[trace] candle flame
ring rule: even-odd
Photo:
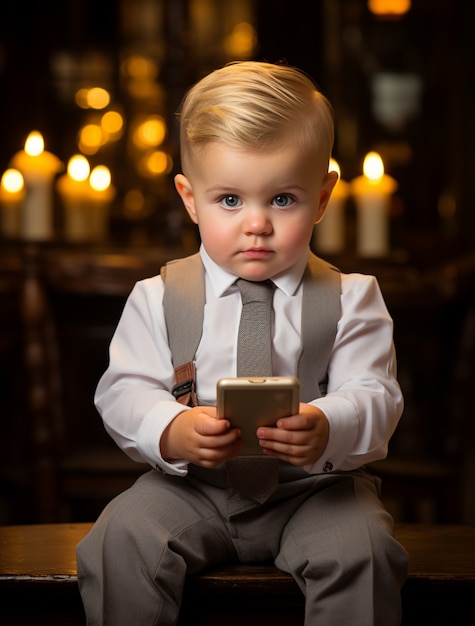
[[[44,140],[42,135],[37,131],[32,131],[28,136],[25,143],[25,152],[30,156],[39,156],[44,150]]]
[[[1,179],[1,187],[10,193],[16,193],[22,190],[24,186],[24,180],[22,175],[17,169],[10,168],[5,171]]]
[[[401,16],[408,12],[411,8],[412,0],[368,0],[368,7],[371,12],[376,15],[388,15]]]
[[[111,180],[111,175],[109,170],[106,166],[100,165],[95,167],[92,171],[90,175],[90,183],[92,188],[96,191],[104,191],[110,186]]]
[[[341,171],[338,162],[333,158],[331,158],[329,164],[328,172],[334,171],[337,173],[339,178],[340,178],[341,174]]]
[[[67,170],[70,177],[75,181],[80,182],[85,181],[88,177],[90,172],[90,168],[89,163],[86,158],[82,155],[78,155],[71,157],[68,163]]]
[[[366,156],[364,160],[363,167],[363,173],[371,182],[375,183],[381,180],[384,174],[384,165],[382,160],[379,154],[375,152],[369,152]]]

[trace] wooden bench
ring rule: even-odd
[[[4,626],[84,626],[85,620],[77,585],[75,547],[92,525],[83,523],[0,527],[0,623]],[[410,558],[408,579],[403,589],[403,626],[451,624],[462,626],[475,624],[475,526],[410,524],[399,524],[396,529],[396,536],[409,552]],[[246,626],[290,626],[303,624],[303,597],[293,579],[270,565],[254,566],[237,565],[214,570],[189,578],[186,587],[180,624],[198,626],[233,626],[246,621]]]

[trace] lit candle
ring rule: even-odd
[[[79,154],[72,156],[68,162],[67,173],[60,177],[57,182],[57,189],[62,202],[63,210],[63,218],[64,232],[67,239],[71,241],[86,241],[90,239],[92,234],[91,199],[91,187],[88,179],[90,172],[90,166],[88,161],[85,156]]]
[[[25,194],[23,175],[16,169],[11,168],[6,170],[2,176],[0,184],[0,200],[2,208],[2,232],[6,237],[13,238],[19,238],[21,229],[21,209]]]
[[[351,184],[353,194],[355,198],[357,210],[357,239],[356,244],[358,254],[363,257],[383,257],[389,252],[389,231],[388,222],[391,194],[397,189],[397,182],[391,177],[384,173],[384,166],[380,155],[375,152],[369,152],[365,158],[363,168],[364,175],[354,179]]]
[[[89,179],[91,190],[92,216],[92,230],[93,238],[100,241],[107,237],[110,206],[115,195],[115,189],[111,184],[111,175],[109,169],[103,165],[97,165],[91,172]]]
[[[326,254],[338,254],[343,251],[345,244],[345,216],[344,212],[346,200],[348,195],[348,183],[340,179],[340,168],[336,160],[330,159],[329,170],[337,172],[339,178],[333,190],[326,210],[322,220],[315,226],[314,233],[314,241],[316,249],[320,252]]]
[[[41,240],[50,238],[53,234],[53,202],[52,185],[54,176],[62,169],[63,165],[59,159],[50,152],[44,150],[44,141],[42,136],[38,131],[33,131],[28,136],[23,150],[15,154],[10,164],[22,173],[25,183],[26,193],[23,206],[22,223],[22,236],[26,239]]]

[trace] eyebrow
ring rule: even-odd
[[[224,193],[236,193],[236,187],[224,186],[215,185],[205,189],[205,193],[217,193],[215,192]]]
[[[205,189],[205,193],[213,193],[217,192],[222,193],[236,193],[236,191],[240,192],[240,190],[235,187],[225,185],[223,186],[215,185]],[[286,184],[282,184],[278,183],[278,189],[281,190],[273,193],[285,193],[294,191],[298,191],[305,192],[309,189],[292,183]]]

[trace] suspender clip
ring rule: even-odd
[[[177,400],[181,397],[193,391],[194,384],[194,380],[191,379],[175,384],[172,390],[172,394]]]

